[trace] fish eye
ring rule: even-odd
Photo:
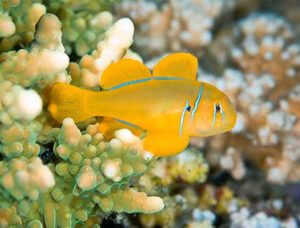
[[[223,108],[221,103],[215,103],[214,106],[214,118],[213,116],[214,120],[215,120],[217,113],[220,113],[222,117],[222,121],[226,120],[225,119],[225,113],[223,112]]]

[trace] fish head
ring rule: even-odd
[[[219,134],[226,132],[230,130],[235,126],[237,115],[233,104],[230,100],[227,95],[214,86],[207,83],[203,83],[203,92],[196,111],[193,118],[192,115],[192,128],[193,136],[209,136]]]

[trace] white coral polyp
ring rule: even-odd
[[[6,16],[0,15],[0,37],[6,37],[10,36],[14,34],[16,29],[15,25],[12,21],[10,17]]]
[[[42,105],[42,100],[38,93],[34,90],[30,89],[31,90],[26,90],[19,86],[14,86],[13,89],[13,95],[14,99],[9,109],[9,110],[11,114],[14,118],[24,120],[28,120],[26,121],[32,120],[38,116],[41,113],[43,104]]]
[[[30,177],[31,181],[34,185],[38,186],[40,190],[44,191],[48,191],[47,190],[55,185],[55,182],[54,177],[52,173],[48,167],[42,164],[42,160],[41,162],[40,158],[35,158],[28,166],[28,173]]]
[[[130,46],[133,41],[134,27],[133,22],[128,18],[123,18],[119,20],[118,20],[109,31],[109,37],[108,42],[110,45],[117,46],[117,48],[122,48],[126,49]]]
[[[46,74],[46,73],[50,75],[56,74],[66,69],[69,63],[69,56],[64,53],[60,51],[44,49],[39,52],[39,56],[37,60],[36,65],[39,74]]]
[[[107,161],[102,167],[103,174],[108,178],[116,182],[120,181],[121,180],[120,173],[120,163],[116,161],[110,160],[112,161]]]
[[[93,170],[89,167],[87,165],[84,170],[79,176],[77,180],[77,183],[80,188],[84,190],[88,190],[94,187],[96,183],[97,179],[97,177]]]
[[[160,211],[164,208],[164,204],[163,200],[159,197],[153,196],[149,197],[148,198],[149,203],[148,206],[148,210],[153,211]]]
[[[134,149],[140,153],[144,159],[145,160],[151,160],[154,155],[149,151],[144,150],[143,145],[143,143],[141,139],[133,134],[130,130],[126,129],[120,129],[115,132],[116,139],[114,140],[119,140],[119,142],[121,142],[123,146],[127,146],[133,149]]]
[[[95,62],[95,66],[100,73],[102,71],[112,62],[118,59],[122,54],[125,50],[129,48],[133,41],[134,27],[133,23],[130,19],[126,18],[125,18],[118,20],[109,30],[106,35],[106,40],[98,43],[98,48],[101,52],[100,58],[96,59]]]
[[[64,130],[64,138],[68,145],[73,146],[77,146],[77,145],[79,141],[80,135],[81,137],[81,133],[80,131],[76,126],[73,120],[74,119],[69,118],[65,118],[63,121],[63,126],[62,126]]]
[[[127,129],[119,129],[121,130],[117,130],[115,133],[116,138],[120,140],[122,143],[127,144],[133,144],[137,141],[137,137],[131,133],[131,131]]]
[[[90,21],[90,25],[94,27],[95,28],[102,29],[100,28],[105,28],[112,24],[113,22],[113,16],[110,12],[106,11],[104,11],[94,16]]]

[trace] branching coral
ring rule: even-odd
[[[26,90],[21,87],[22,86],[14,85],[9,81],[5,81],[0,85],[1,89],[0,96],[1,101],[0,110],[0,123],[7,125],[11,125],[13,120],[20,121],[28,121],[33,119],[41,113],[42,109],[42,101],[38,93],[34,90]]]
[[[0,50],[7,51],[18,45],[24,46],[29,44],[34,39],[35,27],[41,16],[45,14],[47,8],[49,12],[56,14],[62,22],[62,29],[64,34],[63,39],[66,46],[67,53],[70,54],[73,50],[77,55],[81,56],[93,50],[98,42],[103,39],[104,30],[113,23],[113,15],[105,10],[110,8],[114,1],[106,0],[99,2],[100,1],[91,0],[80,3],[76,1],[47,1],[41,0],[37,1],[27,0],[20,1],[4,1],[0,5],[0,37],[5,37],[0,43]],[[74,50],[71,49],[75,46]]]
[[[65,71],[69,63],[69,57],[64,53],[64,49],[61,42],[61,31],[60,29],[61,25],[56,16],[47,13],[40,21],[38,25],[38,29],[35,36],[35,42],[32,48],[29,52],[25,49],[3,53],[1,57],[1,65],[0,78],[3,80],[7,80],[25,86],[35,86],[38,88],[42,88],[51,82],[58,81],[68,81],[68,77]]]
[[[32,159],[13,159],[8,163],[2,162],[0,163],[1,177],[1,191],[5,191],[9,193],[9,195],[17,200],[21,200],[27,198],[27,197],[31,200],[37,200],[39,197],[39,193],[45,192],[54,186],[55,183],[53,175],[47,166],[44,166],[39,158],[34,158]]]
[[[0,210],[1,224],[21,224],[30,226],[40,226],[44,223],[50,227],[57,226],[70,227],[76,223],[98,224],[99,220],[92,220],[94,214],[117,212],[136,212],[151,213],[159,211],[164,207],[163,199],[153,196],[149,196],[129,186],[132,180],[142,175],[147,169],[153,156],[148,152],[143,151],[141,140],[126,129],[115,132],[117,137],[106,143],[97,125],[89,125],[83,133],[78,129],[71,119],[66,119],[61,129],[52,129],[45,116],[35,119],[42,112],[42,104],[40,96],[36,91],[41,93],[45,87],[56,81],[68,82],[69,78],[65,70],[69,63],[69,59],[62,44],[61,22],[52,14],[45,14],[39,21],[32,46],[29,51],[24,49],[2,53],[1,58],[0,78],[2,87],[0,95],[1,101],[0,150],[3,157],[1,164],[1,206],[5,211]],[[98,84],[100,74],[110,63],[123,57],[132,42],[133,30],[132,22],[128,19],[124,19],[117,22],[106,34],[106,39],[99,43],[99,49],[92,57],[86,56],[82,61],[86,63],[92,58],[92,64],[82,65],[94,73],[88,80],[93,81],[92,88]],[[47,142],[55,140],[53,157],[58,163],[52,161],[46,166],[42,164],[41,159],[37,157],[44,150],[36,141]],[[36,171],[40,175],[33,175]],[[50,135],[45,136],[46,132]]]
[[[112,3],[116,4],[119,0],[103,0],[99,1],[91,0],[79,2],[77,1],[60,1],[53,1],[45,2],[51,10],[51,12],[57,14],[62,23],[63,37],[66,50],[68,54],[75,53],[79,56],[84,56],[85,54],[89,54],[96,48],[99,41],[103,40],[105,32],[113,23],[113,16],[110,12],[106,11],[111,8]]]
[[[17,208],[17,214],[21,219],[23,224],[28,224],[37,220],[51,227],[58,225],[66,227],[70,227],[74,224],[87,222],[91,215],[96,213],[125,212],[131,213],[135,212],[152,213],[162,210],[164,204],[161,198],[154,196],[148,196],[144,193],[129,187],[130,181],[144,173],[152,160],[142,150],[141,140],[130,133],[121,131],[116,133],[117,137],[108,142],[104,141],[103,135],[99,131],[98,125],[89,125],[82,134],[71,119],[65,119],[61,129],[53,129],[51,133],[55,139],[54,152],[59,160],[58,164],[50,163],[46,166],[42,164],[39,158],[29,159],[25,158],[11,159],[8,163],[2,160],[0,169],[1,173],[0,189],[2,193],[3,203],[2,207],[9,208],[7,203],[14,199],[13,207]],[[12,207],[9,215],[16,212]],[[9,195],[3,193],[9,191]],[[96,224],[100,221],[95,220]],[[29,197],[29,201],[25,196]]]
[[[108,27],[112,25],[113,19],[112,14],[106,11],[99,13],[83,12],[85,13],[75,13],[74,11],[61,9],[66,12],[60,12],[63,18],[62,22],[64,34],[65,34],[63,38],[66,43],[66,48],[67,52],[75,51],[77,55],[82,56],[91,52],[96,47],[98,42],[104,38],[104,34]],[[75,42],[75,50],[72,50],[72,46]]]
[[[241,210],[231,215],[231,222],[230,226],[234,228],[243,227],[256,227],[260,226],[265,227],[297,227],[295,219],[291,219],[286,221],[281,221],[275,217],[269,216],[263,212],[259,212],[252,216],[250,216],[250,211],[246,208],[242,208]]]
[[[76,214],[71,204],[70,197],[78,200],[82,199],[90,203],[90,209],[83,208],[85,216],[84,219],[95,210],[101,210],[107,213],[112,211],[123,212],[137,212],[152,213],[163,209],[163,201],[158,197],[149,197],[144,193],[137,192],[135,189],[128,188],[129,182],[132,178],[140,175],[145,172],[150,161],[143,158],[143,151],[137,150],[128,145],[122,143],[122,137],[113,139],[109,142],[105,142],[101,133],[99,132],[98,125],[89,125],[83,135],[71,119],[65,119],[61,130],[57,129],[52,131],[56,139],[55,152],[62,161],[57,164],[54,169],[56,174],[58,184],[51,192],[55,205],[65,205],[70,213]],[[141,140],[130,143],[137,143],[141,144]],[[84,204],[78,207],[85,207]],[[81,217],[79,220],[83,221]]]
[[[54,15],[45,14],[39,22],[37,31],[35,35],[35,42],[32,48],[29,52],[24,49],[17,51],[10,51],[1,55],[0,70],[1,91],[0,92],[0,116],[1,122],[0,126],[1,138],[1,151],[8,159],[21,156],[30,157],[38,156],[39,151],[39,147],[36,143],[42,128],[41,123],[37,121],[29,122],[36,118],[42,111],[42,100],[36,90],[41,91],[48,84],[56,80],[67,81],[68,77],[65,70],[69,62],[68,56],[64,53],[64,49],[61,42],[61,38],[60,23]],[[23,87],[30,87],[30,89],[26,89]]]
[[[243,202],[239,199],[234,197],[233,193],[229,188],[223,187],[219,188],[211,185],[204,185],[208,173],[208,166],[202,155],[199,151],[189,149],[176,156],[167,158],[162,158],[157,161],[149,171],[142,176],[139,181],[139,188],[151,193],[155,194],[159,193],[164,195],[165,208],[161,212],[151,215],[139,215],[140,221],[144,227],[153,227],[157,226],[168,227],[212,227],[216,219],[216,213],[221,214],[228,214],[239,209]],[[187,187],[184,183],[188,183],[192,186]]]
[[[11,19],[8,15],[2,13],[0,16],[0,29],[1,27],[0,33],[0,37],[6,37],[10,36],[15,33],[15,29],[16,29],[14,24]]]
[[[101,75],[105,69],[109,64],[118,60],[125,56],[127,50],[133,41],[133,34],[134,30],[133,23],[128,18],[123,18],[116,22],[106,33],[105,39],[97,44],[97,50],[92,53],[92,55],[87,55],[82,58],[79,65],[74,63],[70,65],[70,72],[72,76],[73,83],[85,87],[90,88],[97,87]]]
[[[165,3],[159,10],[157,5],[153,2],[145,1],[131,2],[133,1],[124,1],[117,8],[119,15],[129,15],[137,25],[137,32],[135,44],[139,47],[142,54],[147,55],[151,54],[158,55],[168,51],[179,51],[188,50],[196,52],[200,50],[211,42],[212,38],[212,29],[216,19],[222,15],[226,11],[231,9],[234,5],[235,1],[225,1],[221,0],[207,1],[202,0],[198,1],[190,0],[186,1],[172,0]]]
[[[38,138],[39,133],[42,127],[38,122],[35,121],[29,124],[20,125],[22,124],[15,123],[9,126],[4,126],[0,128],[0,138],[1,142],[0,149],[2,154],[8,159],[19,157],[26,157],[28,158],[35,157],[39,154],[40,148],[38,144],[36,143]]]
[[[169,185],[168,187],[170,191],[176,191],[176,194],[164,198],[165,208],[161,212],[151,215],[140,215],[139,217],[140,221],[144,227],[154,227],[158,226],[165,227],[213,227],[217,217],[222,214],[229,214],[238,210],[243,205],[241,201],[233,196],[233,193],[227,188],[218,188],[211,186],[207,186],[203,188],[198,188],[186,187],[185,189],[181,189],[173,185]]]
[[[229,69],[225,72],[223,78],[219,79],[204,76],[202,80],[212,81],[227,93],[235,103],[239,114],[240,112],[236,133],[218,137],[209,141],[207,149],[215,152],[215,156],[226,148],[232,152],[227,151],[225,156],[220,160],[224,169],[230,168],[236,178],[241,178],[245,172],[241,153],[258,165],[267,169],[268,180],[273,182],[296,181],[300,178],[297,164],[300,158],[297,150],[299,143],[296,139],[299,135],[298,126],[299,114],[293,107],[299,106],[297,99],[297,86],[300,81],[299,69],[300,49],[297,45],[292,43],[293,34],[288,23],[279,17],[268,15],[254,15],[244,20],[240,24],[239,31],[241,43],[232,51],[233,58],[240,70]],[[236,160],[236,166],[230,164],[229,156]]]
[[[11,50],[14,46],[19,45],[24,46],[29,44],[33,40],[35,31],[35,27],[41,16],[46,13],[46,7],[40,3],[34,3],[30,0],[25,0],[23,1],[3,1],[0,4],[0,15],[2,23],[7,27],[1,27],[1,29],[6,28],[5,32],[1,31],[3,38],[0,43],[0,51],[7,51]]]
[[[201,153],[191,150],[187,150],[176,156],[168,158],[162,158],[155,162],[155,166],[146,174],[140,179],[140,184],[148,189],[148,191],[153,191],[155,188],[155,186],[149,185],[152,179],[154,185],[158,185],[167,186],[174,184],[178,180],[184,181],[188,183],[201,183],[206,180],[206,176],[208,172],[208,165],[205,161]]]

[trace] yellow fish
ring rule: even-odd
[[[198,66],[197,58],[187,53],[176,53],[163,58],[153,69],[152,75],[145,65],[137,61],[129,59],[124,59],[112,64],[104,71],[99,84],[105,91],[98,92],[84,89],[62,83],[54,84],[50,94],[49,110],[55,120],[62,122],[65,117],[71,117],[76,123],[94,116],[109,117],[139,128],[145,130],[146,134],[143,144],[145,149],[157,156],[167,156],[177,154],[187,147],[190,136],[209,136],[222,133],[232,129],[236,121],[236,113],[233,105],[225,94],[211,84],[197,81],[196,77]]]

